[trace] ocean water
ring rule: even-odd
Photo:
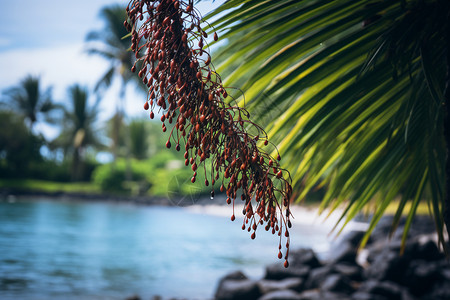
[[[147,299],[157,294],[167,298],[212,299],[218,280],[228,272],[239,269],[252,278],[260,278],[264,273],[264,267],[268,264],[282,261],[277,259],[278,237],[258,228],[256,240],[250,240],[250,234],[240,229],[242,220],[230,221],[231,208],[226,206],[209,208],[197,207],[182,208],[178,207],[141,206],[103,202],[91,202],[59,201],[42,199],[21,199],[0,202],[0,299],[123,299],[135,294]],[[291,231],[291,248],[311,247],[321,254],[327,252],[330,241],[328,236],[329,226],[310,225],[297,218]]]

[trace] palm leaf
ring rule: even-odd
[[[332,1],[319,0],[245,1],[232,0],[225,3],[206,17],[212,29],[221,32],[221,37],[229,40],[228,45],[220,49],[218,73],[228,75],[223,78],[225,85],[239,87],[244,92],[245,98],[238,92],[231,91],[232,98],[248,108],[255,118],[265,125],[270,138],[274,140],[293,176],[295,187],[302,187],[298,192],[299,200],[307,197],[316,186],[325,187],[327,191],[320,209],[330,208],[332,212],[339,207],[344,208],[337,226],[344,226],[374,201],[373,217],[363,245],[393,199],[401,199],[393,223],[393,231],[398,224],[408,201],[412,204],[407,216],[403,242],[420,201],[428,201],[441,242],[443,241],[443,205],[445,193],[445,164],[446,150],[443,137],[443,113],[442,106],[445,82],[445,46],[444,31],[449,3],[444,1],[356,1],[352,0]]]

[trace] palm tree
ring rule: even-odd
[[[131,153],[133,157],[139,160],[144,159],[148,157],[147,152],[148,154],[148,137],[146,123],[148,123],[143,120],[132,120],[129,125],[130,143]]]
[[[29,128],[32,132],[35,124],[42,119],[48,122],[54,122],[54,119],[52,119],[51,112],[56,109],[60,109],[61,107],[53,102],[51,98],[51,87],[43,91],[40,86],[40,77],[29,75],[23,79],[18,86],[12,87],[8,89],[4,92],[6,99],[2,101],[4,105],[11,107],[16,112],[23,116],[27,120]]]
[[[76,84],[69,88],[68,92],[71,103],[71,107],[65,111],[64,121],[63,125],[64,127],[60,135],[54,143],[63,147],[66,154],[71,153],[72,155],[72,180],[79,180],[83,171],[83,158],[85,151],[89,147],[98,148],[102,146],[96,133],[94,125],[98,115],[98,103],[91,107],[88,104],[88,93],[86,89]]]
[[[135,58],[132,51],[128,51],[130,44],[130,38],[125,36],[129,35],[123,24],[124,20],[127,18],[125,8],[119,5],[102,8],[101,15],[105,22],[105,28],[101,31],[96,31],[90,32],[87,36],[87,40],[90,44],[87,50],[89,54],[99,55],[110,61],[110,67],[97,84],[95,90],[99,92],[110,86],[115,75],[121,79],[121,87],[114,120],[121,120],[125,119],[124,102],[126,87],[132,79],[140,89],[144,90],[144,86],[137,76],[132,73],[131,69],[135,61]],[[131,181],[131,172],[129,160],[129,146],[130,142],[128,133],[125,137],[127,161],[127,179]],[[113,136],[113,151],[114,159],[116,159],[118,154],[119,144],[118,136]],[[113,122],[114,127],[113,132],[118,132],[122,129],[119,128],[120,122]]]
[[[98,55],[108,60],[111,64],[109,68],[99,81],[95,89],[96,90],[109,87],[113,80],[114,76],[120,77],[121,81],[120,97],[122,101],[125,94],[126,85],[134,79],[138,86],[143,87],[141,83],[131,71],[131,68],[135,62],[135,58],[132,51],[128,51],[130,44],[130,38],[125,38],[128,33],[123,24],[126,17],[126,13],[124,7],[118,5],[103,8],[100,14],[105,22],[105,27],[103,30],[90,32],[87,36],[88,46],[87,52],[94,55]]]
[[[217,68],[218,73],[231,73],[224,80],[224,85],[240,87],[245,93],[245,104],[255,117],[267,124],[269,136],[276,141],[285,162],[289,165],[301,200],[316,186],[325,186],[327,191],[320,209],[344,207],[339,223],[344,226],[368,205],[375,202],[372,221],[362,245],[394,199],[399,201],[392,228],[396,228],[408,202],[410,206],[403,235],[404,242],[420,201],[426,200],[435,221],[440,241],[443,244],[444,222],[450,231],[450,161],[447,157],[450,141],[450,2],[445,0],[376,0],[343,0],[339,1],[311,0],[252,1],[229,0],[207,16],[212,28],[231,41],[222,51],[227,57]],[[239,101],[244,104],[242,96]]]

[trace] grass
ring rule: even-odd
[[[87,182],[82,182],[66,183],[49,181],[32,179],[0,179],[0,188],[10,188],[19,190],[24,191],[34,191],[54,193],[55,192],[78,193],[86,193],[97,194],[101,193],[99,186],[93,183]]]

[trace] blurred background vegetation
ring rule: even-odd
[[[53,99],[52,88],[43,86],[40,77],[25,73],[23,79],[14,86],[1,91],[0,99],[0,189],[23,191],[94,193],[108,193],[127,196],[162,196],[187,195],[193,193],[209,193],[202,183],[202,175],[194,185],[190,182],[191,170],[185,167],[183,157],[173,149],[166,149],[165,144],[167,138],[162,131],[160,122],[126,116],[124,102],[127,85],[132,85],[135,89],[145,91],[137,77],[129,71],[134,62],[134,55],[128,50],[130,43],[129,38],[122,39],[127,33],[123,25],[126,15],[124,7],[115,5],[103,8],[100,15],[104,25],[103,30],[89,32],[86,37],[86,50],[88,54],[101,57],[109,62],[110,66],[92,90],[75,83],[67,88],[67,99]],[[115,107],[115,114],[105,122],[99,122],[99,105],[114,79],[119,79],[122,84],[115,103],[109,103]],[[39,123],[44,123],[57,129],[59,133],[56,138],[49,139],[35,127]],[[146,93],[142,92],[142,103]]]

